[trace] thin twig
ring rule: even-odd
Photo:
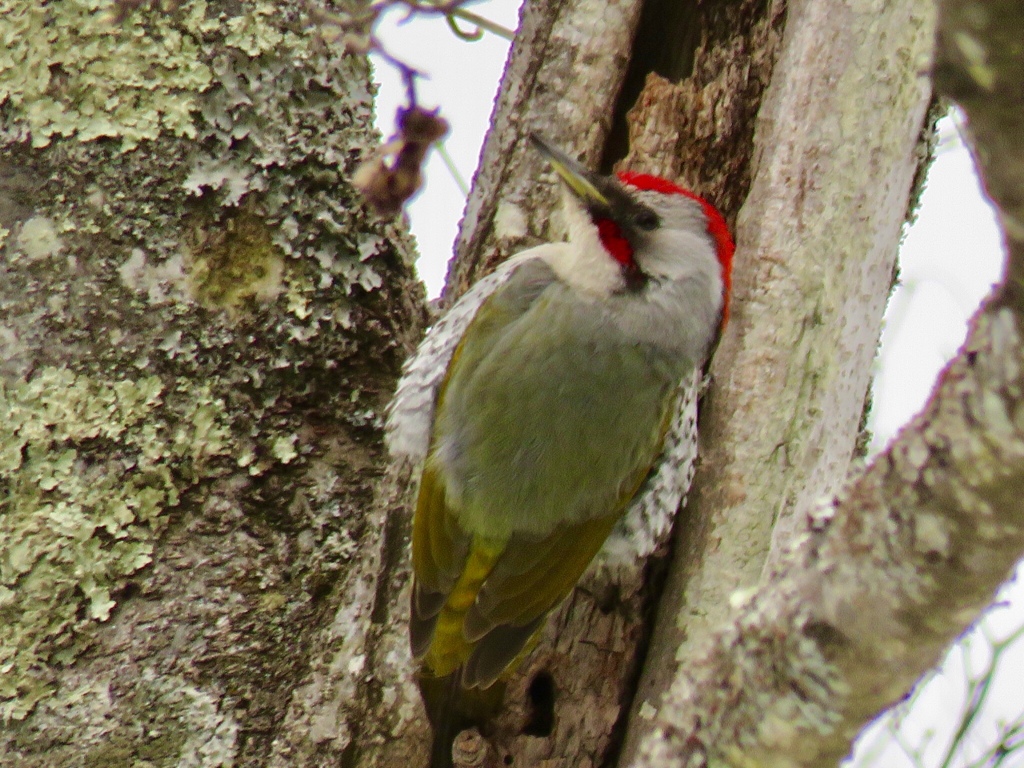
[[[376,37],[371,37],[372,49],[386,62],[399,71],[406,89],[407,107],[412,108],[417,107],[416,82],[417,78],[424,76],[422,72],[417,70],[391,54],[387,50]]]
[[[434,146],[452,177],[463,196],[468,198],[469,192],[469,186],[465,179],[461,174],[455,164],[443,141],[437,141]]]
[[[504,39],[510,42],[514,39],[515,34],[514,30],[512,30],[475,13],[468,11],[463,8],[458,8],[445,15],[451,18],[457,18],[468,22],[474,25],[480,30],[488,32]]]

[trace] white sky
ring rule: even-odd
[[[490,34],[471,44],[455,38],[443,18],[416,18],[402,25],[405,13],[392,10],[377,29],[390,53],[429,76],[418,80],[417,95],[420,105],[427,108],[441,107],[441,113],[452,126],[445,145],[460,175],[469,184],[476,167],[509,46],[507,41]],[[429,155],[424,189],[407,208],[412,230],[417,240],[421,257],[417,266],[432,299],[440,294],[465,204],[465,197],[435,150]],[[395,111],[406,99],[401,79],[393,69],[375,59],[375,69],[381,86],[377,102],[377,120],[381,132],[386,138],[393,133]],[[518,25],[519,0],[490,0],[472,4],[473,11],[513,31]]]
[[[900,255],[900,287],[893,295],[888,308],[875,387],[876,398],[873,423],[879,448],[924,403],[942,366],[953,356],[965,337],[967,321],[998,278],[1004,261],[1001,237],[991,208],[982,195],[969,153],[960,140],[952,119],[941,121],[939,149],[929,173],[917,220],[907,233]]]
[[[942,366],[954,355],[966,334],[966,322],[998,276],[1002,263],[1001,239],[991,210],[981,194],[969,154],[960,141],[951,119],[941,125],[940,151],[930,172],[917,222],[909,229],[900,255],[901,281],[888,306],[874,389],[873,450],[879,450],[924,403]],[[476,166],[507,52],[508,42],[490,34],[474,44],[456,40],[443,19],[415,19],[402,25],[403,13],[392,12],[377,30],[389,51],[430,76],[418,82],[418,95],[421,106],[439,106],[452,128],[445,145],[460,175],[469,183]],[[407,209],[421,256],[418,267],[432,298],[441,290],[466,199],[436,151],[428,162],[425,188]],[[937,765],[964,700],[963,654],[976,670],[988,655],[987,644],[976,640],[969,651],[954,650],[938,675],[903,721],[901,736],[911,748],[926,739],[921,766]],[[1000,667],[1004,672],[993,687],[993,705],[986,708],[981,733],[992,732],[995,720],[1016,717],[1024,707],[1018,685],[1024,663],[1024,642],[1018,642]],[[856,765],[895,768],[914,764],[886,730],[888,720],[875,725],[858,746]],[[404,100],[404,89],[396,72],[376,61],[381,90],[378,99],[378,124],[385,137],[393,132],[395,110]],[[1023,622],[1024,588],[1018,581],[1004,595],[1013,605],[989,615],[985,625],[999,638]],[[472,10],[506,27],[517,26],[518,0],[490,0],[472,4]],[[980,748],[979,736],[968,740],[967,752]],[[950,766],[965,765],[961,759]]]

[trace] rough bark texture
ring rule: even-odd
[[[394,530],[385,524],[379,414],[390,395],[401,359],[423,319],[422,299],[404,233],[368,217],[347,181],[362,147],[373,146],[369,65],[321,42],[290,6],[266,3],[124,4],[125,18],[89,2],[7,3],[0,14],[0,224],[3,236],[0,413],[0,763],[11,768],[114,765],[199,766],[335,763],[353,743],[351,721],[391,727],[377,712],[380,695],[358,674],[374,653],[376,582]],[[314,686],[335,687],[315,700],[315,717],[294,702]],[[321,674],[333,661],[342,667],[334,676]]]
[[[676,678],[655,719],[655,729],[644,741],[636,764],[663,766],[735,765],[814,766],[833,764],[846,754],[853,736],[878,711],[901,696],[987,604],[1024,550],[1024,522],[1019,501],[1024,485],[1024,306],[1019,279],[1024,261],[1021,190],[1024,186],[1024,105],[1019,86],[1024,79],[1024,59],[1019,46],[1024,10],[1017,2],[949,2],[941,3],[935,83],[966,110],[989,192],[1003,215],[1009,255],[1006,281],[974,319],[966,345],[944,373],[925,411],[903,430],[892,446],[826,504],[796,506],[787,534],[775,538],[772,564],[759,587],[733,599],[734,615],[719,624],[705,642],[687,646],[687,669]]]
[[[642,161],[632,154],[624,165],[685,179],[734,215],[750,181],[747,164],[759,94],[768,81],[784,5],[748,2],[689,9],[683,14],[676,3],[646,3],[633,49],[623,21],[636,18],[639,9],[615,3],[527,3],[521,31],[509,63],[473,195],[469,202],[446,295],[449,302],[474,278],[508,255],[543,238],[562,238],[558,225],[535,214],[559,209],[557,185],[538,181],[539,161],[523,140],[534,129],[578,153],[593,166],[616,160],[616,127],[639,96],[630,83],[642,84],[653,69],[673,78],[693,73],[681,86],[691,97],[705,97],[705,107],[680,128],[680,113],[687,114],[685,98],[674,98],[662,121],[651,120],[646,140],[659,143]],[[518,765],[602,765],[615,758],[637,674],[637,664],[651,624],[651,608],[661,563],[628,571],[591,573],[546,626],[541,643],[509,685],[505,712],[487,736],[485,765],[499,765],[507,759]],[[659,97],[645,89],[636,111],[646,115]]]
[[[629,151],[618,167],[645,171],[676,179],[713,202],[732,222],[748,193],[753,172],[751,160],[756,120],[764,91],[772,77],[786,13],[786,3],[738,3],[706,7],[700,12],[687,14],[680,29],[699,36],[684,67],[677,52],[654,57],[635,52],[642,60],[654,58],[665,62],[646,81],[628,115]],[[622,759],[633,753],[647,721],[640,717],[660,695],[675,670],[675,649],[687,629],[670,621],[687,598],[694,600],[689,610],[696,615],[717,610],[721,592],[710,588],[704,596],[698,590],[682,591],[684,580],[677,571],[665,589],[659,605],[662,629],[654,638],[636,695]],[[716,546],[705,556],[694,557],[693,547],[685,550],[688,564],[698,570],[703,566],[710,569],[706,575],[698,573],[695,582],[720,580],[731,587],[749,575],[736,562],[736,551],[750,558],[752,549],[767,550],[767,527],[763,527],[760,543],[751,535]],[[708,516],[691,502],[684,517],[677,523],[677,535],[700,534]],[[742,332],[750,318],[743,291],[736,291],[727,339]],[[741,249],[734,273],[741,286],[749,263]],[[676,82],[661,74],[686,74]],[[768,414],[761,408],[751,418],[762,419]],[[702,435],[712,427],[703,416]],[[667,45],[678,38],[666,34]]]
[[[424,761],[426,733],[405,640],[407,480],[384,474],[378,416],[423,316],[402,233],[367,219],[346,182],[360,148],[371,143],[366,62],[342,57],[306,30],[290,6],[269,3],[141,4],[120,21],[96,12],[88,2],[3,5],[0,26],[0,222],[3,252],[0,425],[0,762],[5,766],[414,766]],[[895,230],[877,225],[872,206],[906,207],[899,191],[923,82],[905,78],[926,65],[893,36],[915,30],[891,3],[844,5],[829,46],[861,63],[832,77],[778,79],[756,125],[757,167],[746,163],[758,103],[775,57],[782,10],[778,3],[701,3],[545,0],[527,5],[451,274],[448,300],[503,257],[559,230],[535,212],[555,210],[555,183],[536,184],[542,166],[524,142],[531,129],[608,166],[624,153],[622,114],[645,85],[630,135],[654,170],[682,177],[731,214],[754,186],[738,225],[737,304],[717,365],[704,431],[745,444],[758,461],[738,476],[739,453],[707,454],[702,490],[680,548],[697,566],[677,571],[683,603],[666,611],[651,667],[672,669],[680,615],[690,622],[757,578],[775,515],[789,513],[796,534],[763,590],[701,650],[684,645],[690,675],[677,679],[658,718],[636,717],[645,757],[673,765],[713,758],[740,764],[815,764],[844,752],[851,732],[907,684],[980,605],[1021,549],[1021,520],[1012,517],[1024,466],[1020,320],[1024,266],[1019,33],[1018,3],[948,3],[938,76],[967,107],[1012,240],[1011,279],[984,317],[929,413],[831,509],[808,511],[849,457],[859,379],[821,355],[863,355],[882,268],[850,258],[815,264],[845,230],[850,254],[883,253]],[[640,572],[618,585],[591,579],[566,603],[509,693],[509,710],[480,756],[485,764],[596,766],[613,759],[649,605]],[[792,348],[806,358],[776,394],[801,393],[779,428],[727,417],[742,405],[752,417],[776,408],[742,393],[772,391],[771,364],[790,372]],[[814,129],[813,171],[796,172],[785,122],[795,114]],[[864,101],[873,77],[907,100],[900,119],[881,119],[885,106]],[[785,55],[811,54],[811,3],[802,3]],[[863,164],[879,189],[823,182]],[[805,262],[787,262],[794,227],[812,247]],[[861,215],[861,228],[839,230],[841,213]],[[768,303],[763,286],[801,301]],[[855,57],[888,51],[875,69]],[[865,133],[871,150],[849,151]]]
[[[652,29],[637,39],[633,61],[643,64],[651,55],[644,55],[648,48],[666,46],[692,35],[698,36],[684,63],[665,63],[643,73],[643,89],[627,104],[623,124],[628,136],[628,152],[615,164],[618,169],[640,170],[674,179],[710,200],[732,223],[749,192],[753,170],[751,148],[763,94],[771,81],[786,16],[786,3],[781,0],[766,3],[754,0],[690,7],[672,29],[665,26],[669,19],[657,17],[649,22]],[[668,10],[653,3],[645,6],[645,22],[650,15],[648,6],[664,13]],[[674,61],[682,56],[681,50],[659,56]],[[621,148],[612,143],[605,156]],[[630,71],[631,79],[640,75],[635,66]],[[690,4],[676,4],[678,14]]]
[[[600,158],[626,68],[641,6],[640,0],[527,0],[494,111],[492,122],[455,247],[458,257],[450,268],[443,299],[449,306],[467,287],[507,257],[544,239],[562,236],[557,224],[544,214],[559,209],[559,189],[554,175],[530,145],[529,134],[534,130],[577,155],[592,167]]]
[[[659,621],[635,706],[627,755],[631,755],[679,665],[691,665],[692,645],[728,614],[731,594],[757,584],[773,536],[789,536],[790,520],[836,488],[851,461],[912,183],[920,158],[914,153],[929,98],[928,82],[920,76],[931,47],[933,25],[928,4],[912,0],[876,7],[870,3],[790,2],[783,47],[755,125],[753,184],[738,221],[733,315],[711,368],[713,383],[701,407],[701,461],[684,519],[679,524],[678,550],[659,609]],[[664,98],[651,99],[656,122],[667,122]],[[699,106],[715,99],[690,97]]]

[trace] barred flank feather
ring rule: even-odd
[[[484,730],[500,709],[504,684],[536,643],[547,615],[566,597],[603,547],[602,567],[630,566],[655,550],[670,534],[672,519],[690,484],[697,447],[697,403],[703,367],[725,321],[733,246],[723,219],[707,202],[666,180],[644,175],[598,176],[536,135],[533,142],[572,192],[563,216],[570,242],[545,244],[519,254],[471,289],[431,330],[406,368],[388,415],[387,442],[393,456],[421,474],[413,525],[410,645],[434,735],[431,768],[449,768],[455,736],[470,725]]]

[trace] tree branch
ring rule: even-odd
[[[1006,281],[973,320],[967,343],[945,372],[925,411],[903,430],[897,440],[831,502],[804,516],[759,586],[739,599],[732,619],[717,629],[674,683],[657,717],[657,728],[642,745],[639,764],[662,766],[722,765],[822,765],[842,759],[862,724],[904,693],[990,600],[1024,549],[1024,346],[1022,336],[1024,245],[1024,113],[1019,83],[1024,81],[1024,59],[1018,46],[1024,11],[1018,2],[942,2],[935,84],[967,111],[987,187],[1001,213],[1010,255]]]

